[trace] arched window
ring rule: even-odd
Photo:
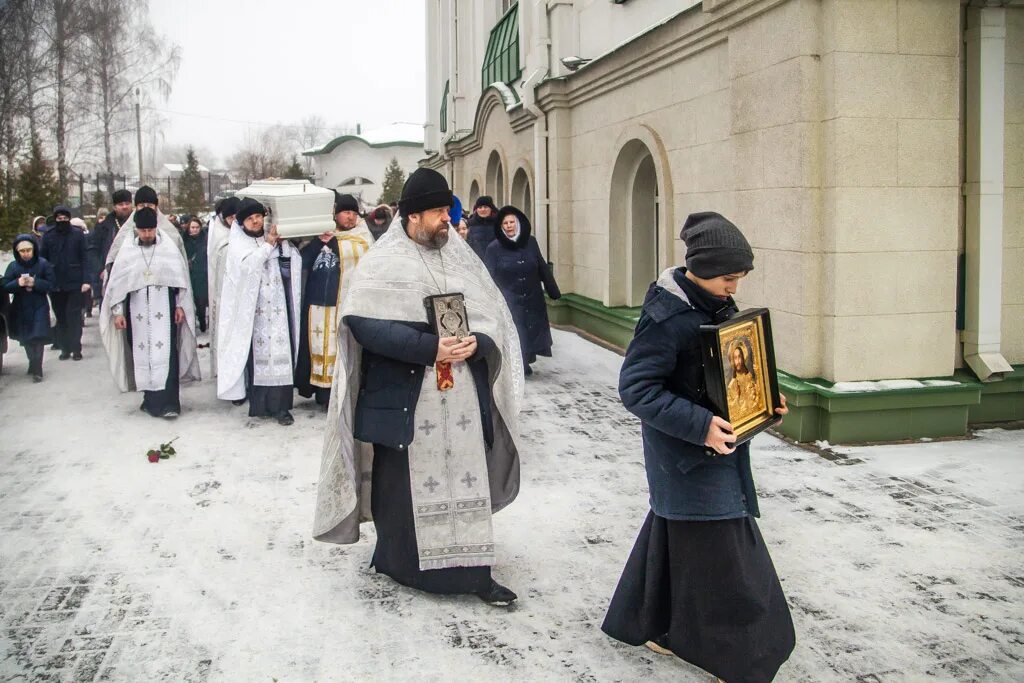
[[[338,187],[347,186],[351,186],[370,185],[374,184],[372,180],[365,178],[366,177],[355,176],[346,179],[339,183]]]
[[[609,305],[640,306],[650,283],[657,279],[660,270],[659,255],[661,251],[661,209],[658,187],[658,174],[651,151],[642,141],[633,139],[623,147],[615,164],[612,177],[609,235]]]
[[[533,222],[532,209],[532,196],[529,178],[524,168],[518,168],[514,174],[511,186],[510,197],[511,204],[522,211],[532,223]]]
[[[494,202],[499,208],[503,206],[505,202],[504,174],[502,162],[499,154],[496,150],[491,153],[488,161],[486,179],[486,188],[488,192],[492,197]]]

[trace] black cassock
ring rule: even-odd
[[[178,332],[173,313],[176,307],[177,288],[168,287],[168,302],[171,313],[167,324],[171,327],[168,375],[164,389],[156,391],[143,391],[143,400],[140,409],[155,417],[160,417],[171,411],[180,413],[178,339]],[[126,328],[127,338],[126,348],[127,360],[127,371],[130,377],[134,375],[134,359],[132,353],[133,346],[132,335],[132,327],[130,321]],[[126,320],[131,321],[130,296],[125,299],[124,306],[124,316]]]
[[[322,387],[311,384],[311,366],[309,332],[309,306],[335,307],[338,303],[338,293],[340,278],[340,258],[337,238],[333,238],[325,243],[316,237],[301,250],[303,272],[307,273],[300,315],[300,326],[299,349],[295,375],[295,384],[300,395],[306,398],[314,397],[318,405],[328,405],[331,391],[329,387]],[[323,251],[325,246],[330,251]]]
[[[277,386],[254,385],[254,366],[251,344],[245,371],[246,391],[249,402],[248,416],[253,417],[275,417],[292,409],[293,405],[294,388],[293,384]],[[293,344],[292,329],[293,308],[291,286],[291,266],[289,257],[279,257],[278,261],[285,295],[288,318],[288,338],[291,346]]]

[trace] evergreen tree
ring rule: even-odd
[[[382,193],[378,200],[378,204],[388,204],[399,201],[404,184],[406,180],[405,174],[398,162],[397,158],[393,157],[386,170],[384,179],[382,185]]]
[[[186,164],[179,181],[179,190],[176,209],[190,215],[197,215],[206,207],[206,201],[203,180],[199,170],[198,160],[193,148],[189,147],[186,156]]]
[[[43,157],[41,145],[37,138],[32,138],[28,158],[21,164],[18,176],[13,189],[14,200],[6,216],[7,223],[4,227],[4,243],[20,232],[27,232],[31,227],[30,222],[35,215],[50,215],[53,209],[61,200],[61,194],[58,182],[53,170]]]
[[[288,179],[307,179],[308,177],[304,170],[302,168],[297,160],[297,157],[293,155],[291,164],[284,172],[283,178]]]

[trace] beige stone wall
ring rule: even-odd
[[[822,6],[823,217],[824,261],[822,375],[834,381],[902,377],[951,375],[955,361],[956,262],[960,227],[960,3],[956,0],[826,0]]]
[[[471,184],[475,180],[480,188],[480,194],[494,196],[497,203],[499,194],[508,202],[512,178],[516,169],[532,157],[532,133],[530,129],[517,133],[513,131],[503,105],[498,105],[489,109],[482,130],[476,132],[483,144],[480,148],[463,155],[454,156],[454,171],[451,180],[453,189],[465,204],[469,204]],[[502,161],[504,182],[500,192],[488,179],[486,173],[488,160],[493,152],[497,152]],[[531,176],[531,191],[535,180]],[[471,211],[472,205],[466,207],[467,212]],[[487,97],[495,97],[493,93]]]
[[[960,106],[961,13],[959,0],[734,0],[714,10],[708,2],[563,81],[540,87],[539,101],[547,113],[549,163],[551,258],[562,289],[617,306],[629,302],[622,267],[627,257],[628,235],[618,234],[616,205],[629,200],[625,189],[613,186],[616,164],[639,139],[654,155],[661,205],[661,267],[682,263],[686,246],[676,237],[685,217],[693,211],[718,210],[742,227],[755,250],[755,269],[740,287],[740,304],[771,307],[780,368],[797,375],[838,381],[950,375],[956,362],[956,266],[960,226]],[[517,158],[533,158],[533,130],[513,133],[507,113],[493,109],[482,132],[483,147],[454,158],[455,188],[466,194],[473,179],[483,183],[491,149],[502,150],[507,185]],[[1018,216],[1007,238],[1007,263],[1019,263],[1024,241],[1020,218],[1024,202],[1021,124],[1021,93],[1008,93],[1007,147],[1007,216]],[[1019,270],[1005,302],[1019,341],[1022,298]],[[1008,66],[1007,80],[1020,83],[1020,67]],[[663,65],[644,62],[662,49]],[[1020,12],[1014,11],[1013,25],[1020,36]]]
[[[1005,102],[1004,233],[1002,344],[1004,357],[1010,362],[1016,364],[1024,363],[1024,260],[1024,8],[1008,8],[1006,12],[1006,55],[1005,76],[1006,98]]]

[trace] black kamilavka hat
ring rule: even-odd
[[[453,194],[444,176],[431,168],[419,168],[409,176],[404,186],[399,204],[400,215],[405,216],[430,209],[451,206],[453,201]]]

